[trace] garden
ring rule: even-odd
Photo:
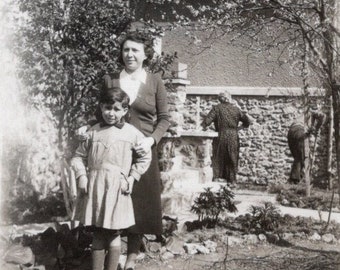
[[[308,109],[311,93],[310,86],[314,84],[323,88],[322,103],[329,114],[327,144],[328,168],[323,168],[328,179],[322,179],[323,189],[304,183],[297,185],[286,184],[285,175],[274,176],[270,185],[262,185],[269,179],[255,179],[252,183],[231,188],[223,184],[218,190],[207,188],[198,193],[187,210],[192,218],[183,221],[183,216],[163,215],[163,235],[147,235],[143,236],[143,246],[137,262],[138,270],[171,269],[310,269],[340,269],[340,184],[340,132],[339,65],[337,44],[339,37],[336,1],[299,1],[299,6],[289,0],[279,1],[236,1],[232,4],[218,1],[203,5],[200,1],[102,1],[100,5],[95,1],[18,0],[1,7],[5,38],[1,45],[2,58],[0,62],[4,69],[1,80],[5,85],[1,100],[4,104],[1,145],[1,191],[0,270],[86,270],[91,268],[91,244],[93,233],[92,228],[79,226],[70,220],[76,188],[70,185],[69,161],[76,144],[75,130],[89,120],[95,111],[94,100],[98,93],[98,81],[105,73],[120,70],[118,59],[120,42],[129,31],[138,30],[155,40],[163,37],[165,32],[183,27],[191,46],[196,45],[203,51],[209,50],[218,38],[227,34],[234,46],[242,48],[248,53],[259,55],[272,50],[278,51],[277,67],[288,64],[291,73],[298,74],[302,82],[301,103]],[[162,74],[169,93],[174,93],[171,81],[176,74],[171,65],[178,60],[178,53],[162,53],[154,58],[149,71]],[[157,16],[161,24],[140,13],[146,2],[162,13]],[[256,202],[248,194],[255,190],[275,198],[275,200]],[[198,38],[198,32],[210,33],[206,44]],[[270,174],[277,169],[269,161],[263,170]],[[123,234],[122,264],[126,258],[126,238]],[[275,118],[270,115],[260,119],[259,126]],[[248,208],[241,211],[242,200],[248,200]],[[245,153],[250,159],[261,158],[252,153]],[[249,163],[243,162],[249,170],[243,173],[252,173]],[[286,142],[278,138],[277,143],[286,147]],[[257,63],[261,68],[268,63]],[[237,43],[241,36],[243,44]],[[333,187],[327,185],[331,179]],[[259,108],[253,108],[258,115]],[[272,109],[278,111],[274,103]]]
[[[221,185],[219,190],[206,189],[196,197],[190,211],[195,216],[194,220],[185,222],[179,226],[178,217],[168,216],[163,216],[163,232],[162,236],[145,235],[143,239],[143,245],[138,261],[138,269],[252,269],[256,266],[262,269],[318,269],[337,269],[340,265],[340,222],[299,216],[281,213],[280,208],[282,194],[293,190],[292,186],[286,185],[284,190],[280,186],[280,192],[275,194],[277,203],[267,202],[262,202],[251,205],[246,212],[235,215],[239,202],[236,194],[245,190],[239,189],[233,190],[226,186]],[[92,231],[87,227],[76,226],[64,216],[66,212],[60,199],[58,208],[58,201],[44,201],[44,215],[38,212],[36,217],[27,214],[22,219],[24,210],[20,201],[15,213],[8,216],[14,218],[8,222],[16,225],[2,226],[1,235],[2,269],[90,269],[90,250]],[[316,209],[330,210],[330,197],[327,202],[316,200]],[[123,236],[123,242],[121,259],[123,264],[126,254],[126,240]],[[32,209],[35,200],[31,200],[30,204],[26,204],[27,209]],[[300,195],[300,201],[310,201],[311,199]],[[339,210],[334,206],[333,212],[340,215]],[[43,223],[32,223],[35,219]],[[295,186],[294,190],[300,190]],[[272,187],[271,192],[276,191]]]

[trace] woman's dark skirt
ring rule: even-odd
[[[162,226],[161,195],[161,188],[160,173],[158,161],[157,147],[152,147],[152,159],[151,164],[147,172],[143,175],[139,181],[134,183],[132,195],[133,207],[134,205],[135,220],[136,224],[128,229],[128,233],[141,234],[153,234],[157,235],[162,233]]]

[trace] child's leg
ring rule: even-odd
[[[104,269],[105,255],[106,251],[105,249],[106,245],[106,241],[105,236],[102,230],[99,229],[94,232],[92,244],[92,270],[102,270]]]
[[[117,270],[118,265],[119,263],[119,259],[121,252],[121,239],[120,235],[115,235],[110,239],[111,241],[108,248],[108,252],[106,258],[105,266],[105,270]]]
[[[129,233],[128,236],[128,241],[127,260],[125,265],[125,269],[130,269],[128,268],[134,269],[136,263],[136,259],[142,245],[142,236],[138,234]]]

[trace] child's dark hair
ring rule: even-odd
[[[101,94],[99,98],[99,102],[102,104],[114,104],[115,102],[119,102],[121,103],[123,108],[128,108],[129,106],[130,99],[128,95],[122,89],[118,87],[111,87],[113,88],[108,88],[101,92]]]
[[[123,59],[122,56],[123,51],[123,47],[126,41],[132,41],[138,43],[140,43],[144,45],[144,52],[147,58],[143,61],[143,66],[148,66],[153,58],[155,52],[153,47],[153,43],[151,39],[144,34],[142,33],[135,32],[128,35],[125,38],[121,43],[120,46],[120,54],[118,58],[119,63],[123,65],[124,65]]]

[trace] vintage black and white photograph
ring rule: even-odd
[[[340,0],[1,0],[0,5],[0,158],[0,269],[5,270],[335,270],[340,270]]]

